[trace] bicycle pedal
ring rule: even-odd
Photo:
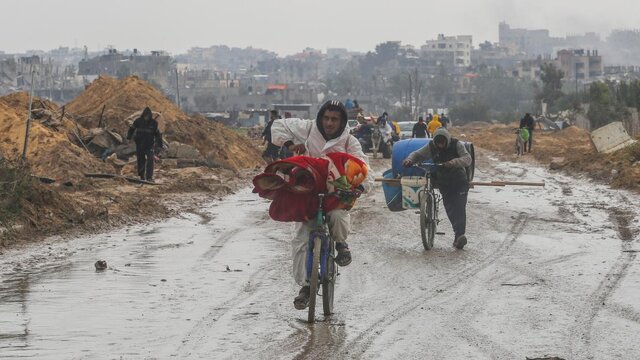
[[[436,232],[437,235],[445,235],[445,233],[443,232]]]

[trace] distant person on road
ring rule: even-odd
[[[471,165],[472,157],[461,142],[451,137],[446,128],[441,127],[435,131],[433,140],[423,147],[411,153],[403,162],[403,166],[408,167],[432,159],[435,164],[442,164],[434,174],[434,184],[440,191],[445,209],[454,231],[454,239],[453,246],[458,249],[463,249],[467,242],[466,233],[466,208],[469,186],[465,168]]]
[[[314,157],[320,157],[327,153],[342,152],[352,155],[368,164],[367,159],[358,140],[346,131],[348,117],[345,107],[338,101],[328,101],[320,108],[315,121],[294,118],[277,120],[272,127],[272,140],[277,145],[281,145],[298,154]],[[304,310],[308,305],[310,290],[308,280],[306,276],[306,256],[310,232],[315,224],[315,220],[308,222],[296,224],[295,236],[292,242],[293,272],[295,280],[301,287],[298,295],[294,300],[295,309]],[[341,209],[336,209],[329,212],[327,221],[330,233],[336,243],[337,256],[334,261],[340,266],[347,266],[352,262],[352,256],[346,240],[350,230],[350,216],[347,210]],[[364,192],[368,192],[372,185],[373,180],[371,172],[360,188]]]
[[[270,119],[264,129],[262,133],[263,145],[266,144],[266,148],[262,155],[263,159],[268,163],[278,160],[280,156],[280,148],[272,143],[271,129],[274,121],[279,118],[278,111],[276,110],[270,110]]]
[[[449,127],[450,121],[448,117],[443,113],[441,113],[440,119],[439,119],[442,125],[442,127],[447,128]]]
[[[529,132],[529,136],[528,140],[524,144],[524,152],[527,152],[527,147],[529,152],[531,152],[532,146],[533,132],[535,124],[534,118],[532,117],[530,113],[526,113],[524,117],[520,120],[520,128],[526,128]],[[528,143],[528,147],[527,146]]]
[[[345,100],[345,104],[344,105],[347,110],[350,110],[354,108],[355,106],[354,102],[350,99],[349,98]]]
[[[376,124],[383,127],[387,124],[388,120],[388,114],[389,113],[385,112],[381,115],[383,116],[378,117]]]
[[[158,123],[153,117],[152,111],[149,107],[145,107],[140,117],[136,119],[128,130],[127,139],[130,140],[133,138],[136,144],[137,168],[138,174],[141,180],[153,182],[154,164],[154,145],[161,149],[163,145],[162,136],[158,127]]]
[[[435,132],[438,128],[442,127],[442,123],[439,120],[439,118],[437,114],[436,114],[428,124],[427,127],[428,135],[432,137],[433,137]]]
[[[412,138],[426,138],[427,136],[427,125],[424,121],[423,117],[421,116],[420,116],[417,123],[413,125],[412,134]]]

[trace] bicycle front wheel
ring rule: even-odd
[[[434,206],[435,202],[432,194],[428,192],[422,192],[420,198],[420,224],[422,241],[424,249],[429,251],[433,247],[436,229]]]
[[[326,270],[324,276],[322,280],[322,294],[324,315],[327,316],[333,314],[333,309],[334,291],[336,279],[337,271],[337,266],[334,260],[335,256],[334,243],[331,239],[331,246],[329,254],[327,261]]]
[[[314,244],[313,251],[313,257],[312,268],[309,281],[310,283],[310,294],[308,310],[308,322],[312,324],[315,320],[315,314],[316,296],[318,291],[319,275],[319,267],[322,238],[315,237],[313,243]]]

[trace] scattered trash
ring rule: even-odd
[[[107,262],[104,260],[97,260],[94,265],[96,270],[99,271],[101,271],[107,269]]]

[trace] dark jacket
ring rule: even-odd
[[[437,174],[434,178],[435,185],[440,188],[446,188],[457,187],[469,188],[465,167],[470,166],[472,162],[472,157],[466,149],[464,145],[456,139],[451,137],[446,128],[440,127],[434,133],[434,140],[429,142],[427,145],[411,153],[408,157],[413,163],[417,163],[432,160],[436,164],[452,161],[454,165],[453,167],[438,167],[436,172]],[[441,150],[434,144],[437,137],[445,137],[447,146]]]
[[[153,119],[151,110],[147,106],[139,118],[137,118],[129,129],[127,136],[127,140],[133,138],[136,144],[136,147],[140,149],[151,149],[155,145],[161,148],[162,144],[162,136],[158,128],[158,122],[154,119]]]
[[[524,128],[526,127],[529,131],[533,131],[534,129],[534,121],[533,117],[529,114],[527,114],[521,119],[520,124],[520,128]]]
[[[427,125],[424,121],[420,121],[415,124],[414,124],[412,132],[412,137],[421,138],[426,138],[427,134]]]
[[[265,139],[268,143],[272,143],[271,128],[275,119],[273,119],[269,121],[265,127],[265,128],[262,133],[262,138]]]

